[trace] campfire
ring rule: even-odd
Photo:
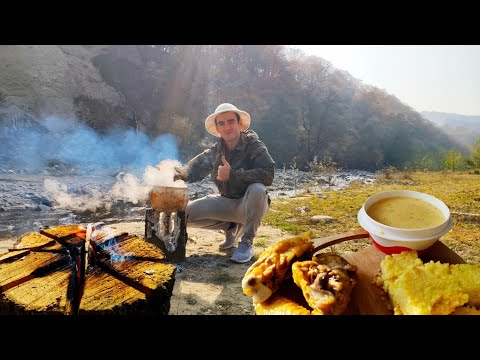
[[[169,186],[160,186],[161,181],[156,177],[161,173],[168,178],[173,178],[171,172],[172,162],[166,162],[167,171],[160,171],[162,166],[147,172],[146,183],[150,186],[149,199],[152,208],[147,209],[145,217],[145,238],[140,238],[115,229],[102,222],[45,227],[38,232],[31,232],[22,236],[7,254],[0,255],[0,314],[84,314],[126,314],[131,313],[168,314],[177,267],[176,263],[184,261],[187,237],[185,209],[188,202],[188,187],[183,183],[175,182]]]
[[[0,314],[59,314],[78,315],[87,314],[127,314],[131,313],[168,314],[175,276],[175,266],[170,263],[159,248],[143,239],[115,229],[100,222],[87,224],[79,224],[49,227],[23,235],[9,252],[0,256]]]

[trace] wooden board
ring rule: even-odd
[[[356,315],[394,315],[386,294],[375,282],[376,278],[380,273],[380,262],[384,259],[386,255],[372,245],[365,249],[355,253],[344,255],[344,258],[354,265],[358,267],[357,275],[359,279],[352,292],[350,304],[348,309],[345,314]],[[439,240],[432,247],[419,256],[424,263],[431,260],[446,263],[466,263],[463,259]],[[336,235],[320,239],[313,239],[316,246],[315,251],[325,248],[333,244],[358,238],[367,237],[368,233],[363,229],[359,229],[350,232]]]

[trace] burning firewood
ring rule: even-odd
[[[132,312],[150,314],[168,314],[175,276],[175,266],[169,263],[161,249],[137,237],[124,232],[119,232],[101,223],[94,224],[58,226],[42,229],[40,233],[34,232],[23,235],[9,252],[0,256],[0,314],[65,314],[69,315],[86,314],[127,314]]]

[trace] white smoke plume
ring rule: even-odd
[[[187,187],[183,180],[174,180],[175,166],[182,166],[180,162],[176,160],[163,160],[155,167],[148,165],[144,171],[143,182],[139,180],[137,176],[129,173],[119,173],[116,178],[117,180],[110,191],[104,194],[97,190],[91,189],[89,195],[73,196],[68,193],[67,186],[55,180],[46,179],[44,183],[45,188],[48,194],[59,207],[82,211],[87,210],[94,212],[99,208],[111,209],[113,202],[121,200],[130,202],[136,204],[147,200],[149,193],[153,186]]]
[[[102,194],[98,190],[92,189],[91,193],[87,195],[73,196],[68,193],[67,186],[55,180],[49,179],[44,179],[44,186],[47,193],[60,208],[66,208],[79,211],[89,210],[95,212],[97,208],[106,207],[106,204],[102,200]]]
[[[185,184],[183,180],[178,180],[174,181],[175,170],[173,169],[177,166],[180,167],[182,166],[180,162],[176,160],[163,160],[155,167],[147,166],[144,173],[144,180],[145,184],[152,186],[162,186],[179,187],[183,187]]]
[[[113,186],[109,193],[114,200],[124,200],[129,201],[135,204],[144,199],[148,196],[148,192],[149,192],[151,188],[141,183],[135,175],[127,173],[121,173],[117,175],[117,181]]]

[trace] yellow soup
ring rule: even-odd
[[[386,225],[399,228],[412,229],[430,228],[439,225],[445,221],[445,217],[439,208],[424,200],[411,197],[388,197],[380,200],[371,205],[366,212],[370,217],[376,221]]]

